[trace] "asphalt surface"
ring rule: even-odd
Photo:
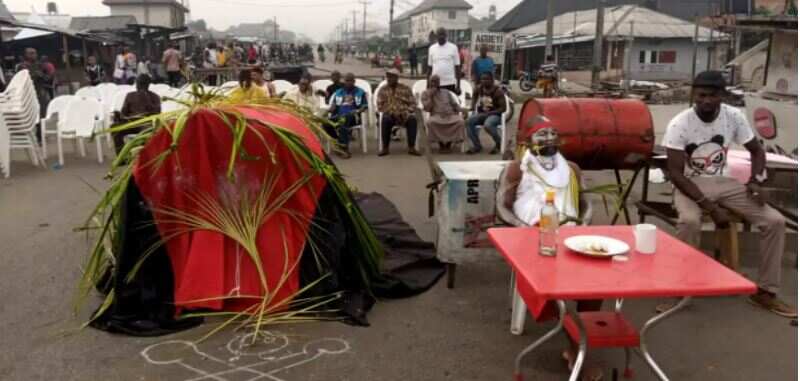
[[[87,158],[78,158],[67,143],[66,166],[57,170],[52,155],[46,169],[34,168],[19,151],[14,153],[12,179],[0,180],[0,338],[0,380],[471,380],[511,380],[514,358],[518,352],[552,327],[552,323],[537,324],[528,319],[523,336],[509,334],[508,267],[501,261],[458,267],[455,289],[446,289],[443,279],[429,291],[417,297],[379,302],[369,315],[371,326],[364,328],[329,322],[275,326],[269,341],[244,352],[238,349],[236,333],[225,331],[194,347],[188,346],[214,325],[210,324],[169,337],[137,338],[113,335],[91,329],[77,330],[101,299],[95,296],[74,316],[72,298],[89,245],[85,235],[74,233],[100,196],[91,188],[104,189],[105,166],[95,162],[91,144]],[[788,320],[752,307],[743,297],[699,298],[687,309],[664,321],[649,336],[651,351],[673,380],[797,380],[797,330]],[[404,142],[394,142],[391,156],[377,158],[372,135],[367,156],[355,149],[351,160],[337,160],[337,165],[358,190],[384,193],[425,240],[434,240],[436,221],[427,217],[427,184],[431,178],[425,160],[405,154]],[[524,371],[529,380],[563,380],[568,376],[559,355],[567,341],[559,336],[525,358]],[[785,257],[782,295],[794,304],[797,298],[796,249]],[[625,306],[626,315],[638,326],[651,317],[658,300],[628,300]],[[618,349],[590,351],[589,362],[603,366],[609,380],[612,367],[622,368],[623,352]],[[655,379],[638,357],[633,362],[636,380]],[[673,108],[653,107],[655,124],[663,128]],[[759,258],[755,251],[742,255],[745,273],[752,275]],[[610,181],[609,173],[594,172],[586,174],[593,185]],[[438,156],[436,160],[486,160],[498,157]],[[609,217],[597,206],[594,223],[603,223]]]

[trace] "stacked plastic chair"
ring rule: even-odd
[[[22,70],[12,78],[6,90],[0,94],[0,114],[8,132],[6,152],[12,149],[23,149],[27,150],[33,164],[37,166],[43,164],[35,134],[40,121],[40,107],[33,83],[27,70]],[[5,175],[10,176],[10,161],[3,165]],[[10,153],[0,152],[0,155],[10,155]],[[5,147],[6,143],[1,145]]]

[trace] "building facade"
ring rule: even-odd
[[[186,21],[186,14],[190,11],[182,3],[175,0],[104,0],[103,4],[109,7],[112,16],[119,16],[130,15],[136,18],[137,22],[141,24],[171,28],[180,28],[184,26]]]

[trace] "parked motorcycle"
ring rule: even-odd
[[[528,72],[524,71],[520,71],[518,74],[519,86],[521,90],[527,92],[533,90],[535,83],[536,79],[533,73]]]

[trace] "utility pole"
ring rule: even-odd
[[[368,1],[363,0],[359,2],[363,5],[363,9],[362,30],[362,41],[366,41],[367,37],[366,36],[366,21],[367,9]]]
[[[604,12],[605,14],[604,6],[605,0],[597,0],[597,5],[596,28],[593,52],[592,83],[592,87],[596,87],[599,83],[600,73],[602,70],[602,53],[604,34]]]
[[[553,55],[553,49],[552,45],[553,41],[553,22],[554,14],[555,0],[548,0],[547,5],[547,15],[546,34],[546,38],[545,57]]]
[[[357,38],[357,34],[356,17],[357,11],[355,10],[352,11],[353,19],[353,30],[352,28],[353,34],[353,40],[356,40]]]
[[[273,19],[274,31],[274,36],[275,42],[279,42],[278,34],[279,34],[278,26],[277,22],[277,18],[275,15]]]
[[[389,41],[393,40],[392,39],[392,27],[394,11],[394,5],[395,1],[394,0],[390,0],[389,19],[390,17],[389,24]]]
[[[695,15],[695,25],[693,53],[692,58],[692,62],[691,79],[693,80],[696,74],[697,58],[699,38],[699,16]]]
[[[624,57],[625,61],[623,66],[624,68],[624,77],[623,88],[625,95],[629,91],[630,87],[632,62],[631,64],[631,55],[633,50],[634,36],[634,22],[632,19],[630,22],[630,31],[627,43]]]

